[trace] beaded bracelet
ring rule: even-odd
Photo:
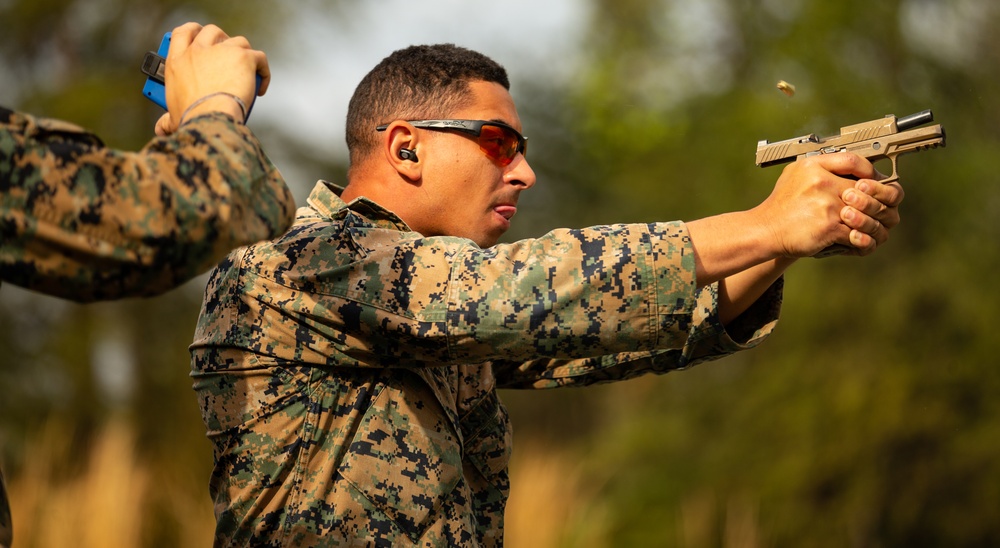
[[[184,123],[185,119],[191,110],[206,101],[217,96],[226,96],[232,99],[237,103],[241,110],[243,123],[246,123],[247,113],[247,108],[243,100],[237,96],[231,93],[223,91],[220,91],[211,93],[196,100],[188,106],[181,116],[178,126]]]

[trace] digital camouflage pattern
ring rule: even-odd
[[[468,240],[449,237],[424,238],[408,229],[398,217],[363,197],[345,205],[334,186],[321,180],[286,235],[233,252],[212,272],[192,348],[194,385],[216,457],[210,485],[217,516],[216,546],[497,546],[503,543],[503,513],[509,490],[507,467],[512,432],[497,388],[543,388],[589,384],[675,370],[757,345],[773,328],[780,306],[780,280],[727,331],[717,321],[716,286],[696,290],[692,250],[684,223],[619,225],[553,232],[537,239],[481,249]]]
[[[283,233],[294,215],[294,201],[278,170],[270,163],[250,130],[225,114],[204,115],[185,124],[173,136],[154,139],[138,153],[107,149],[97,137],[67,123],[20,114],[0,107],[0,279],[23,287],[81,302],[132,296],[150,296],[170,289],[206,270],[233,248]]]
[[[162,293],[206,270],[232,248],[279,235],[291,224],[295,207],[291,193],[249,129],[225,114],[212,114],[192,119],[170,137],[153,139],[140,153],[108,150],[97,137],[65,122],[37,118],[0,107],[0,279],[48,294],[82,302]],[[9,546],[12,537],[9,505],[0,475],[0,546]]]

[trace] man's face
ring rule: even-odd
[[[469,238],[482,247],[493,246],[510,226],[510,220],[516,212],[516,206],[520,192],[534,185],[536,176],[520,152],[509,165],[503,167],[483,153],[474,136],[451,131],[417,129],[426,141],[419,158],[425,163],[422,180],[423,193],[417,193],[427,201],[420,204],[418,217],[411,222],[412,227],[426,236],[447,235]],[[473,100],[468,107],[453,112],[449,118],[458,119],[501,121],[521,131],[522,127],[512,98],[507,90],[499,84],[479,81],[469,84]]]

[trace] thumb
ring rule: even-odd
[[[155,125],[154,131],[157,136],[162,137],[167,136],[176,131],[177,128],[174,124],[168,111],[162,115],[157,121]]]

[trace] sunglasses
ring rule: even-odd
[[[518,153],[526,156],[527,139],[511,126],[498,121],[441,119],[434,120],[411,120],[406,122],[418,128],[434,130],[451,130],[475,136],[482,152],[501,166],[506,166],[510,164]],[[389,124],[384,124],[376,127],[376,131],[385,131]]]

